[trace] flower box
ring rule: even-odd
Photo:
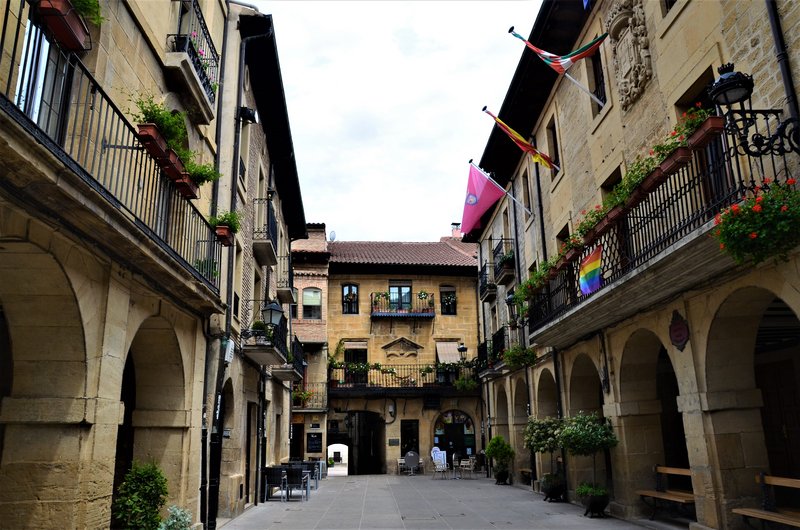
[[[140,123],[138,126],[138,136],[150,156],[161,163],[168,158],[168,147],[165,139],[156,125],[152,123]]]
[[[641,185],[632,190],[630,196],[626,199],[624,204],[625,208],[630,210],[642,202],[647,195],[647,191],[643,189]]]
[[[218,225],[215,229],[217,238],[221,245],[228,247],[233,245],[234,237],[233,233],[229,227],[225,225]]]
[[[171,180],[176,181],[181,179],[184,173],[184,167],[182,162],[175,151],[171,149],[167,149],[167,157],[160,162],[161,167],[166,174]]]
[[[199,190],[197,185],[193,182],[189,176],[189,174],[184,172],[180,179],[175,180],[174,182],[178,191],[184,198],[191,199],[197,199]]]
[[[657,166],[643,179],[638,188],[640,188],[643,192],[648,193],[652,191],[665,181],[668,175],[663,172],[660,166]]]
[[[610,210],[604,218],[599,221],[595,228],[595,233],[599,236],[607,232],[615,225],[625,212],[625,208],[622,206],[616,206]]]
[[[691,150],[687,147],[682,146],[677,148],[669,155],[664,160],[660,165],[660,167],[663,173],[668,176],[676,172],[689,163],[692,158]]]
[[[37,9],[43,23],[62,48],[71,51],[86,51],[92,48],[89,39],[89,32],[83,19],[77,12],[69,0],[40,0],[38,4]]]
[[[724,130],[724,118],[721,116],[709,116],[687,140],[687,145],[694,150],[698,150],[707,146],[713,139],[722,134]]]

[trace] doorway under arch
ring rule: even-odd
[[[452,409],[439,414],[434,424],[434,431],[433,435],[434,445],[442,451],[446,451],[448,460],[451,463],[455,454],[462,458],[476,454],[475,425],[474,420],[466,413],[460,410]]]

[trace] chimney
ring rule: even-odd
[[[451,226],[451,237],[458,239],[462,239],[462,234],[460,229],[461,223],[452,223]]]

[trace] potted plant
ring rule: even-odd
[[[90,34],[84,20],[99,26],[103,21],[98,0],[38,0],[37,9],[43,23],[58,42],[62,48],[72,51],[85,51],[91,48],[90,44],[87,48],[87,40]]]
[[[551,502],[563,500],[566,490],[566,484],[563,474],[555,465],[555,452],[561,449],[560,430],[563,422],[559,419],[550,417],[538,418],[531,416],[528,421],[523,433],[524,446],[533,452],[550,454],[550,468],[551,472],[543,474],[539,481],[541,492],[545,495],[544,500]]]
[[[175,505],[171,505],[168,509],[168,514],[167,519],[164,520],[158,528],[158,530],[188,530],[192,528],[192,518],[191,513],[187,510],[179,507]]]
[[[720,249],[730,255],[737,263],[742,264],[748,261],[757,264],[773,256],[783,260],[788,260],[788,253],[800,243],[800,191],[795,188],[797,181],[793,178],[788,178],[785,183],[764,179],[762,186],[755,186],[751,197],[724,210],[715,217],[716,227],[713,234],[720,244]]]
[[[502,359],[506,366],[513,370],[526,366],[532,365],[536,359],[536,351],[532,348],[527,348],[517,344],[503,351],[502,355]]]
[[[329,457],[327,461],[328,463],[328,467],[334,467],[335,463],[335,461],[333,457]]]
[[[250,329],[255,339],[256,344],[263,345],[267,345],[271,341],[273,328],[265,323],[264,321],[259,320],[255,320],[251,325]]]
[[[223,246],[231,246],[233,243],[233,235],[239,230],[241,221],[238,212],[223,212],[218,215],[213,216],[209,219],[209,223],[215,230],[218,239]]]
[[[125,528],[157,528],[161,520],[160,511],[167,499],[167,480],[160,468],[154,463],[139,463],[134,461],[131,468],[127,473],[117,492],[117,497],[113,503],[112,510],[113,517]]]
[[[502,485],[506,484],[509,477],[509,465],[515,454],[513,447],[500,435],[492,437],[484,452],[487,457],[493,459],[493,464],[494,476],[496,480],[496,484]]]
[[[581,411],[567,419],[560,430],[559,439],[562,446],[572,455],[592,457],[592,483],[582,483],[576,491],[586,508],[585,515],[604,515],[604,511],[609,502],[608,490],[604,487],[597,484],[596,475],[596,456],[599,451],[609,449],[617,445],[618,441],[613,429],[608,421],[593,414],[587,414]],[[580,492],[587,494],[582,496]]]
[[[183,112],[173,111],[161,103],[156,102],[151,94],[138,97],[135,101],[138,112],[134,112],[133,119],[138,123],[139,137],[148,153],[164,168],[169,164],[174,163],[174,158],[181,158],[177,156],[183,151],[184,157],[187,151],[184,146],[188,135],[185,120],[187,115]],[[171,160],[169,150],[174,152]]]
[[[465,376],[461,376],[454,381],[454,387],[459,391],[471,391],[475,390],[478,386],[478,382],[474,379],[470,377]]]

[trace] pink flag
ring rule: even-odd
[[[480,219],[485,212],[494,205],[497,200],[506,193],[488,179],[490,178],[473,164],[470,164],[470,170],[466,198],[462,217],[461,232],[465,234],[480,226]]]

